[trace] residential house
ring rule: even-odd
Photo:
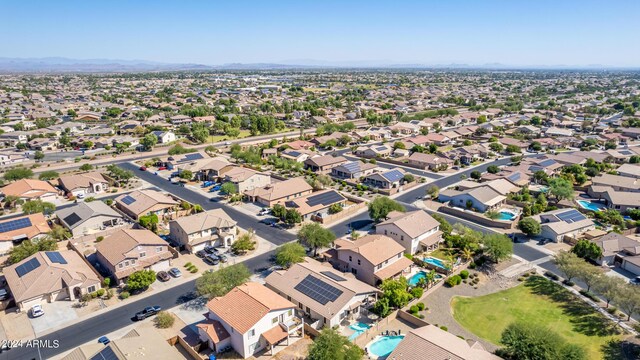
[[[170,131],[153,131],[152,134],[156,136],[158,140],[158,143],[163,144],[165,144],[173,142],[176,140],[176,134]]]
[[[607,174],[602,174],[592,178],[592,183],[591,187],[589,191],[595,193],[601,193],[604,188],[610,188],[615,191],[626,192],[640,192],[640,180],[632,177],[621,176],[617,175]]]
[[[256,202],[271,208],[274,204],[283,204],[287,201],[304,196],[312,193],[313,189],[306,181],[303,177],[297,177],[270,184],[261,188],[255,188],[244,193],[248,197],[249,201]]]
[[[73,236],[80,236],[105,230],[107,228],[123,224],[124,220],[122,215],[101,201],[95,201],[91,202],[80,202],[71,206],[62,208],[56,211],[55,214],[60,224],[69,230]]]
[[[315,144],[314,143],[302,140],[294,140],[296,141],[291,141],[280,145],[280,148],[287,147],[294,150],[303,150],[309,149],[315,146]]]
[[[196,164],[190,166],[190,170],[195,172],[195,178],[202,180],[217,181],[222,180],[226,172],[236,167],[225,158],[221,157],[217,157],[212,159],[206,159],[198,160]]]
[[[280,155],[281,158],[287,159],[302,163],[311,157],[317,156],[317,153],[312,151],[303,149],[299,150],[291,149],[286,149],[281,152]]]
[[[452,140],[448,137],[438,133],[430,133],[425,136],[428,141],[434,143],[439,146],[443,146],[448,145],[451,141]]]
[[[621,166],[616,169],[616,170],[620,176],[631,177],[631,178],[640,179],[640,165],[634,164],[622,164]]]
[[[422,169],[428,169],[434,171],[440,170],[444,170],[453,165],[454,161],[446,157],[431,154],[415,152],[409,156],[408,160],[408,164]]]
[[[178,203],[175,199],[170,196],[154,190],[146,189],[142,190],[137,190],[127,194],[123,194],[115,198],[115,203],[116,207],[134,220],[138,220],[140,216],[145,216],[151,214],[155,214],[161,217],[165,214],[171,213]]]
[[[304,161],[305,168],[317,173],[324,174],[330,173],[332,168],[338,166],[347,162],[348,160],[342,156],[337,156],[335,157],[331,155],[326,155],[310,158]]]
[[[466,340],[433,325],[427,325],[419,328],[410,330],[404,337],[397,346],[386,358],[388,360],[442,360],[446,359],[453,360],[500,360],[501,358],[484,349],[482,345],[477,341]]]
[[[58,192],[52,185],[45,181],[32,179],[21,179],[7,185],[0,189],[0,191],[5,197],[12,196],[25,201],[30,200],[36,200],[38,199],[47,202],[54,202],[58,196]]]
[[[335,205],[340,206],[341,209],[346,205],[347,199],[336,190],[329,189],[327,190],[323,190],[290,200],[285,202],[285,207],[296,209],[301,214],[303,221],[312,220],[322,222],[325,217],[329,214],[331,214],[331,207]]]
[[[453,206],[470,209],[472,208],[482,213],[492,210],[497,210],[503,206],[507,197],[488,186],[480,186],[472,189],[460,191],[461,190],[449,189],[441,191],[438,198],[442,202],[447,202]]]
[[[363,146],[358,146],[354,152],[354,155],[366,158],[384,158],[389,157],[393,150],[393,148],[388,145],[384,144],[373,144],[375,145]]]
[[[11,132],[5,133],[0,134],[0,143],[3,143],[8,146],[14,147],[18,144],[26,144],[28,141],[28,133],[23,131],[15,131]]]
[[[341,179],[358,179],[362,177],[373,173],[377,167],[377,165],[369,163],[364,163],[360,161],[352,161],[340,165],[331,169],[331,176]]]
[[[122,283],[133,273],[137,271],[148,269],[155,271],[167,270],[171,264],[170,260],[173,256],[168,247],[168,243],[151,231],[146,229],[141,229],[123,228],[112,233],[96,244],[96,258],[103,268],[106,269],[118,284]]]
[[[592,220],[588,218],[575,209],[570,208],[568,209],[558,209],[532,216],[533,219],[541,223],[541,229],[540,237],[550,239],[555,242],[562,242],[564,237],[577,238],[585,232],[595,229],[595,225]]]
[[[3,271],[7,284],[18,308],[22,311],[30,309],[33,305],[58,301],[79,299],[85,294],[94,292],[101,288],[101,279],[83,258],[74,251],[70,250],[60,250],[56,251],[38,252],[17,263],[5,267]]]
[[[414,254],[419,251],[432,251],[438,248],[442,240],[442,233],[439,229],[440,223],[423,210],[417,210],[405,213],[393,212],[388,215],[388,219],[376,225],[376,234],[382,234],[390,237],[403,246],[405,254]]]
[[[169,224],[169,236],[174,240],[182,247],[193,253],[203,249],[206,246],[221,246],[227,248],[233,243],[237,231],[236,222],[222,209],[215,209],[172,220]]]
[[[370,234],[352,241],[344,239],[339,239],[334,242],[335,248],[324,253],[329,255],[329,262],[337,269],[343,272],[349,272],[355,275],[357,279],[375,287],[387,279],[399,277],[407,273],[413,263],[411,260],[404,256],[405,247],[391,238],[380,234]]]
[[[590,240],[598,246],[602,251],[602,256],[597,259],[592,259],[602,266],[609,266],[622,265],[625,258],[629,256],[636,256],[640,255],[640,242],[636,240],[615,232],[611,232],[600,237]],[[640,268],[638,268],[638,272],[640,275]]]
[[[58,178],[58,184],[66,193],[72,196],[96,194],[105,193],[109,188],[109,181],[99,172],[96,171],[92,172],[68,175],[64,175]]]
[[[291,336],[301,337],[303,323],[295,314],[296,306],[292,303],[267,287],[255,282],[248,282],[233,289],[226,295],[214,298],[207,303],[208,314],[204,322],[197,324],[198,332],[201,341],[207,343],[209,347],[217,353],[230,346],[243,358],[248,358],[267,348],[271,349],[278,344],[285,340],[288,342]]]
[[[610,188],[604,188],[606,189],[602,192],[597,193],[598,197],[603,198],[608,208],[612,209],[617,210],[621,213],[625,213],[627,210],[636,209],[640,209],[640,192],[633,192],[617,191]],[[595,187],[592,186],[590,189]]]
[[[236,167],[230,169],[224,173],[223,181],[233,183],[237,192],[241,193],[266,186],[271,183],[271,177],[267,174],[248,168],[236,166]]]
[[[193,122],[192,118],[186,115],[175,115],[170,118],[171,123],[175,126],[185,125],[189,125]]]
[[[324,327],[331,328],[339,325],[347,319],[356,319],[375,303],[377,296],[382,293],[377,289],[357,279],[353,275],[340,272],[311,258],[306,258],[303,262],[294,264],[287,270],[274,271],[265,278],[266,286],[293,303],[309,318],[314,320],[308,325],[316,329]]]
[[[373,173],[364,177],[362,183],[366,185],[382,189],[386,189],[399,188],[403,181],[405,174],[404,170],[398,168],[395,168]]]
[[[29,240],[43,238],[52,230],[42,212],[33,214],[0,220],[0,254],[5,254],[15,246],[25,240]]]

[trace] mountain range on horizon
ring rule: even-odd
[[[79,73],[104,72],[143,72],[166,71],[249,70],[271,70],[341,68],[346,69],[352,68],[425,69],[473,69],[496,70],[539,69],[582,69],[586,70],[607,69],[640,69],[640,66],[632,68],[611,67],[599,64],[595,64],[579,66],[575,65],[508,65],[496,62],[476,65],[455,63],[441,64],[397,63],[389,60],[375,61],[331,61],[311,59],[297,59],[285,60],[273,63],[229,63],[218,65],[210,65],[194,63],[170,63],[146,60],[130,60],[97,58],[91,59],[76,59],[60,57],[23,58],[0,57],[0,73],[37,73],[56,72]]]

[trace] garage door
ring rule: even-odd
[[[622,268],[635,274],[636,275],[640,275],[640,266],[633,264],[627,261],[624,261],[623,264]]]
[[[151,266],[151,269],[156,272],[169,269],[170,264],[168,259],[157,263]]]
[[[194,253],[201,250],[204,250],[204,247],[208,244],[204,243],[201,243],[203,244],[197,244],[199,245],[192,246],[192,253]]]
[[[22,302],[22,310],[25,311],[29,310],[32,306],[38,304],[42,304],[47,303],[46,296],[44,296],[40,298],[36,298],[25,301]]]

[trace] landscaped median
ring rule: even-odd
[[[492,343],[501,346],[502,333],[510,325],[516,323],[535,324],[546,327],[569,344],[577,345],[585,350],[587,359],[610,358],[610,351],[617,351],[620,347],[611,344],[620,341],[624,338],[616,324],[606,318],[560,285],[537,275],[528,277],[521,285],[502,291],[479,297],[453,297],[451,304],[455,320],[472,333]]]

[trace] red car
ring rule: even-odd
[[[159,167],[158,170],[158,171],[167,170],[167,167],[161,166],[163,167]]]
[[[147,169],[145,166],[141,166],[139,169],[139,170],[144,171],[148,170]]]

